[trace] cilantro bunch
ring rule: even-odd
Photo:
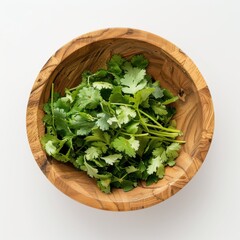
[[[83,73],[81,83],[73,89],[66,89],[64,97],[54,91],[54,84],[52,88],[50,100],[44,106],[45,115],[43,119],[46,128],[46,132],[41,141],[46,153],[59,161],[72,164],[78,169],[84,171],[91,177],[96,179],[98,187],[105,193],[110,193],[113,186],[128,191],[137,186],[138,181],[143,180],[149,185],[164,177],[164,170],[166,166],[173,166],[183,141],[175,139],[183,133],[176,129],[176,122],[172,118],[176,111],[174,107],[169,105],[179,99],[168,90],[160,87],[159,82],[154,80],[146,71],[148,60],[142,55],[135,55],[129,60],[114,54],[107,64],[107,69],[101,69],[93,73],[87,71]]]

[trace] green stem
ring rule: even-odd
[[[172,133],[164,132],[160,131],[156,133],[157,132],[149,131],[150,134],[157,136],[163,137],[167,137],[176,138],[178,135],[178,133]]]
[[[172,142],[179,143],[186,143],[186,141],[182,140],[171,139],[167,138],[163,138],[164,141]]]
[[[136,108],[136,111],[139,117],[140,122],[143,127],[145,130],[145,131],[149,132],[149,130],[146,124],[142,119],[142,117],[140,113],[138,108]]]
[[[75,86],[77,87],[74,87],[68,90],[71,91],[75,90],[80,86]]]
[[[181,131],[177,129],[167,128],[154,125],[150,124],[145,124],[149,127],[151,127],[159,129],[168,131],[169,132],[177,133],[181,133]]]
[[[151,139],[156,139],[157,140],[170,142],[181,143],[186,143],[186,141],[171,139],[163,137],[149,136],[143,136],[143,137]]]
[[[146,116],[147,117],[151,120],[157,125],[162,128],[164,127],[152,117],[143,111],[139,109],[139,112]]]
[[[122,134],[130,136],[139,137],[148,136],[149,134],[148,133],[138,134],[132,134],[124,132],[121,132],[121,134]]]

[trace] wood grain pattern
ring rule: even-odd
[[[139,30],[123,28],[101,30],[80,36],[67,44],[60,49],[49,59],[40,72],[33,86],[29,99],[27,111],[27,132],[30,146],[36,161],[43,172],[54,185],[68,196],[91,207],[108,210],[123,211],[145,208],[163,201],[170,197],[186,185],[197,172],[205,158],[211,142],[214,126],[214,115],[211,97],[206,83],[196,66],[189,57],[173,44],[162,38],[153,34]],[[40,144],[40,139],[44,132],[44,127],[42,121],[43,114],[42,107],[49,97],[52,82],[54,82],[56,91],[63,92],[65,87],[71,88],[79,84],[81,73],[87,69],[93,71],[105,66],[107,60],[114,53],[119,53],[125,57],[129,57],[135,54],[143,53],[150,61],[149,72],[155,79],[160,81],[162,86],[170,89],[175,94],[179,94],[180,100],[176,103],[177,113],[175,117],[177,121],[177,127],[185,133],[184,138],[187,142],[183,147],[174,167],[168,167],[164,178],[157,183],[150,186],[140,183],[136,189],[126,193],[115,188],[111,194],[104,194],[97,187],[95,181],[87,176],[84,172],[78,171],[71,166],[60,163],[51,158],[47,157]]]

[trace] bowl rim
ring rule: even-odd
[[[153,45],[159,48],[187,74],[191,78],[199,93],[204,92],[204,94],[200,98],[202,106],[207,103],[208,104],[207,113],[203,114],[203,126],[202,139],[209,141],[208,145],[206,146],[205,151],[201,156],[202,158],[199,164],[199,168],[204,160],[209,149],[213,135],[214,125],[214,110],[210,92],[204,79],[196,66],[190,58],[179,48],[167,40],[159,36],[149,32],[137,29],[127,28],[106,28],[81,35],[64,45],[52,55],[40,71],[33,85],[29,98],[27,107],[26,122],[27,134],[30,147],[36,162],[47,177],[56,187],[70,197],[86,205],[97,208],[107,210],[116,210],[121,211],[134,210],[148,207],[156,204],[166,199],[175,194],[176,193],[172,193],[164,199],[156,198],[159,193],[153,193],[149,196],[149,200],[154,197],[155,201],[149,201],[140,199],[136,199],[128,204],[124,204],[124,207],[113,207],[112,202],[113,201],[106,197],[106,201],[101,200],[101,203],[89,194],[81,192],[74,192],[74,189],[69,190],[68,183],[59,177],[58,181],[56,181],[57,173],[56,169],[51,168],[51,171],[48,170],[49,162],[45,152],[41,146],[38,125],[39,125],[38,114],[40,103],[41,94],[49,78],[59,64],[77,50],[100,40],[104,40],[117,38],[137,40],[143,41]],[[189,177],[189,179],[180,189],[188,183],[192,177]],[[167,191],[163,186],[162,191]],[[118,201],[113,203],[118,206]],[[196,169],[195,175],[198,169]],[[124,198],[122,202],[124,203]]]

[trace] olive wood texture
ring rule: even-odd
[[[70,197],[86,205],[104,210],[121,211],[134,210],[148,207],[161,202],[172,196],[186,185],[196,173],[204,161],[212,140],[214,125],[214,114],[211,96],[205,81],[198,69],[192,61],[184,52],[168,41],[154,34],[140,30],[125,28],[111,28],[88,33],[76,38],[58,50],[46,63],[38,75],[31,92],[27,108],[27,135],[32,152],[37,163],[45,175],[57,188]],[[180,98],[175,105],[177,112],[175,116],[177,123],[177,128],[183,130],[186,143],[182,147],[180,154],[174,167],[167,167],[165,176],[155,184],[148,186],[143,182],[130,192],[125,192],[120,189],[113,189],[112,194],[105,194],[99,190],[94,179],[92,179],[84,172],[76,170],[73,166],[59,162],[46,155],[41,146],[40,139],[44,134],[43,115],[43,105],[50,97],[51,86],[54,81],[55,91],[63,93],[65,88],[72,88],[79,84],[82,72],[86,70],[95,71],[100,68],[104,68],[108,59],[114,54],[120,54],[127,58],[136,54],[144,54],[149,60],[148,72],[165,87],[169,89]]]

